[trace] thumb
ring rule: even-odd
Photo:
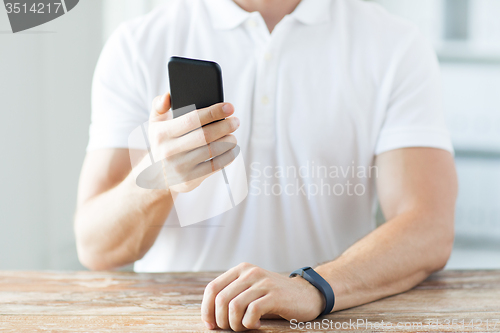
[[[160,121],[167,120],[172,118],[172,112],[168,110],[170,110],[171,106],[171,102],[170,93],[158,96],[153,100],[151,113],[150,116],[150,120]]]

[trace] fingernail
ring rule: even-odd
[[[234,120],[235,122],[237,127],[241,126],[240,125],[240,121],[239,118],[235,117],[234,116]]]
[[[214,325],[210,323],[206,322],[204,322],[205,326],[209,329],[211,330],[214,329]]]
[[[256,329],[259,329],[261,326],[261,321],[259,320],[256,324],[255,328],[256,326]]]
[[[225,114],[229,114],[231,113],[233,108],[232,108],[231,104],[226,104],[224,105],[223,105],[222,109]]]

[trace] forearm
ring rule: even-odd
[[[389,221],[356,243],[338,258],[334,261],[318,266],[315,270],[330,283],[336,295],[335,311],[359,305],[408,290],[426,278],[433,272],[443,268],[451,252],[453,241],[453,216],[439,216],[425,215],[418,212],[412,211],[400,215]]]
[[[85,202],[78,208],[75,219],[75,231],[79,258],[82,263],[89,268],[97,270],[116,268],[133,262],[141,258],[153,244],[164,223],[173,205],[170,193],[166,190],[148,190],[138,187],[135,183],[135,176],[131,173],[126,179],[117,186]]]

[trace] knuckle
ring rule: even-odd
[[[212,295],[216,293],[217,287],[216,283],[212,281],[206,286],[205,290],[205,294],[208,295]]]
[[[185,116],[183,120],[183,126],[185,126],[185,128],[191,128],[195,127],[196,123],[195,116],[197,115],[193,114],[189,114]]]
[[[248,269],[254,267],[254,266],[246,262],[243,262],[238,265],[240,267],[238,268],[244,269]]]
[[[235,299],[233,299],[229,304],[229,311],[233,314],[237,314],[239,311],[241,307],[241,305],[239,301]]]
[[[215,301],[215,303],[217,307],[223,307],[226,303],[226,296],[224,294],[220,293],[216,296]]]
[[[215,107],[211,106],[208,111],[209,111],[209,116],[211,120],[216,120],[217,118],[215,112]]]
[[[250,303],[247,309],[247,313],[248,311],[251,315],[255,315],[259,310],[259,304],[255,302],[251,302],[253,303]]]
[[[274,285],[274,283],[272,279],[268,277],[261,279],[260,286],[263,287],[265,289],[272,289],[272,288]]]
[[[258,267],[253,267],[248,269],[248,275],[254,277],[258,277],[262,275],[262,269]]]

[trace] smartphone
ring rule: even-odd
[[[195,105],[197,109],[205,108],[215,104],[222,103],[224,100],[222,76],[222,72],[221,68],[216,62],[185,58],[175,56],[170,58],[168,65],[168,69],[170,86],[172,109],[174,112],[174,118],[182,115],[185,113],[175,111],[190,105]]]
[[[222,74],[221,68],[216,62],[193,59],[174,56],[170,58],[168,65],[171,99],[171,104],[174,118],[179,117],[189,112],[194,111],[184,107],[195,104],[197,110],[208,107],[212,105],[224,102]],[[221,169],[232,206],[235,207],[235,203],[229,183],[225,168]]]

